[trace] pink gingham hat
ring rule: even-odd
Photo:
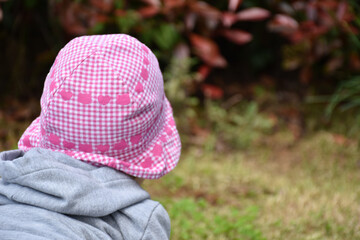
[[[157,59],[151,51],[143,44],[133,37],[123,34],[84,36],[73,39],[60,51],[46,79],[43,94],[41,98],[41,114],[32,123],[24,133],[18,143],[19,148],[25,151],[35,147],[39,147],[62,152],[74,158],[99,166],[108,166],[136,177],[152,179],[159,178],[170,171],[176,166],[180,156],[181,145],[170,105],[164,93],[162,76]]]

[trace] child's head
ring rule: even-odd
[[[123,34],[86,36],[76,38],[68,43],[59,53],[46,79],[41,100],[41,114],[28,128],[19,141],[19,148],[25,151],[35,147],[40,147],[62,152],[77,159],[99,166],[108,166],[139,178],[159,178],[173,169],[177,164],[180,154],[180,141],[173,117],[171,107],[164,93],[162,76],[157,59],[147,47],[134,38]]]

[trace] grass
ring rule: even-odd
[[[325,131],[320,131],[304,138],[295,144],[289,144],[292,140],[292,135],[287,132],[281,132],[260,141],[248,150],[224,154],[220,154],[195,148],[185,150],[178,166],[172,173],[159,180],[145,182],[143,187],[151,193],[153,198],[161,202],[169,212],[172,222],[172,239],[249,239],[253,240],[268,239],[290,239],[294,240],[313,239],[335,239],[348,240],[360,239],[360,225],[359,221],[360,213],[360,184],[359,151],[355,142],[350,141],[339,143],[336,139],[336,135]]]
[[[360,152],[357,141],[359,128],[353,116],[341,115],[329,131],[325,129],[315,114],[310,114],[313,118],[308,118],[308,132],[306,136],[295,142],[293,135],[290,131],[279,131],[270,135],[265,133],[254,138],[255,142],[236,151],[219,152],[213,151],[214,147],[196,145],[183,150],[181,161],[173,172],[159,180],[145,181],[143,187],[151,193],[153,199],[160,201],[168,211],[172,221],[172,240],[197,239],[219,240],[223,239],[260,240],[286,239],[297,240],[353,240],[360,239]],[[0,119],[0,149],[15,149],[18,138],[29,123],[22,122],[6,121]],[[240,134],[252,134],[253,131],[245,131],[237,125],[230,129],[237,137],[248,139]],[[209,136],[216,137],[217,131]],[[353,138],[343,137],[342,133]]]

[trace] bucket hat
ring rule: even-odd
[[[41,113],[24,132],[18,143],[18,147],[25,151],[38,147],[49,149],[62,152],[74,158],[99,166],[106,166],[119,170],[135,177],[151,179],[159,178],[169,172],[176,166],[180,156],[181,143],[174,120],[171,106],[164,93],[163,78],[157,59],[149,48],[133,37],[123,34],[83,36],[71,40],[59,53],[46,78],[41,99]]]

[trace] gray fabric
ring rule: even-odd
[[[95,167],[70,157],[64,154],[40,148],[35,148],[24,154],[21,150],[6,151],[0,154],[0,221],[0,239],[76,239],[169,239],[170,231],[170,221],[167,213],[163,207],[157,202],[150,200],[149,194],[145,191],[130,177],[109,167]]]

